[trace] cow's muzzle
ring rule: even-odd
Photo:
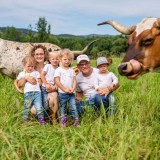
[[[120,75],[124,76],[128,76],[126,77],[130,79],[134,79],[136,78],[140,75],[142,71],[142,67],[141,63],[138,62],[138,61],[131,59],[133,60],[131,60],[128,62],[121,63],[118,67],[118,71]]]

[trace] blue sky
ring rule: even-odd
[[[98,23],[108,20],[114,20],[126,26],[131,26],[136,24],[140,22],[142,18],[151,17],[160,17],[160,1],[158,0],[146,1],[148,0],[136,0],[132,1],[128,0],[36,0],[0,0],[0,27],[13,26],[17,28],[28,28],[29,24],[31,24],[34,30],[35,25],[38,21],[39,17],[45,17],[47,21],[51,26],[51,34],[71,34],[75,35],[98,34],[109,34],[113,35],[120,34],[111,27],[112,26],[107,25],[101,26],[97,26]]]

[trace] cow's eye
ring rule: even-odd
[[[147,40],[142,41],[141,45],[144,46],[148,46],[152,44],[153,40],[152,38],[148,38],[150,39],[145,39]]]

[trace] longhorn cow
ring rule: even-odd
[[[62,49],[58,46],[53,44],[47,43],[26,43],[16,42],[0,39],[0,73],[7,75],[12,78],[16,78],[15,77],[21,70],[22,72],[22,59],[28,54],[29,54],[34,45],[36,45],[40,44],[46,47],[49,54],[53,53],[54,52],[58,52]],[[80,54],[84,54],[86,52],[90,45],[91,45],[97,40],[95,40],[91,42],[81,51],[72,51],[74,54],[76,56]]]
[[[126,27],[116,22],[111,20],[100,23],[98,25],[108,24],[112,26],[114,28],[121,33],[126,35],[130,35],[129,37],[128,44],[128,48],[126,53],[121,63],[118,67],[118,72],[119,70],[120,75],[125,76],[129,79],[135,79],[148,72],[159,72],[160,62],[160,18],[144,18],[141,22],[134,26],[128,27]]]

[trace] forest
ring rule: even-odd
[[[62,48],[68,48],[72,50],[81,50],[90,42],[94,40],[97,40],[89,50],[87,54],[93,59],[94,59],[100,56],[113,57],[118,57],[125,53],[127,48],[127,36],[123,35],[118,35],[114,36],[110,35],[106,36],[98,36],[93,34],[93,36],[67,36],[63,35],[59,36],[52,34],[51,33],[51,26],[47,21],[45,17],[40,17],[34,27],[30,24],[29,23],[28,29],[18,29],[13,26],[4,27],[0,27],[0,38],[7,40],[22,42],[46,42],[58,45]],[[33,28],[35,29],[37,30],[33,30]]]

